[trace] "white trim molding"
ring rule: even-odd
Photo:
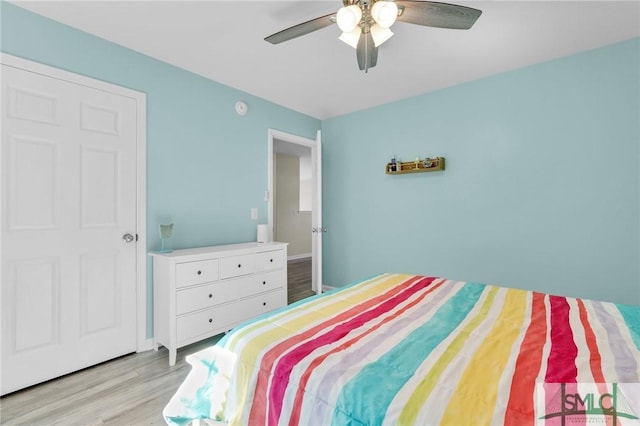
[[[316,141],[314,140],[270,128],[268,130],[268,187],[266,193],[265,200],[268,204],[268,222],[270,235],[270,239],[273,240],[274,216],[274,183],[275,179],[274,174],[274,141],[277,140],[286,143],[306,147],[311,149],[312,163],[314,169],[312,186],[314,189],[314,193],[312,227],[314,220],[321,224],[321,213],[322,209],[321,198],[321,174],[319,174],[321,167],[320,130],[317,131]],[[321,247],[321,235],[317,233],[312,236],[312,288],[317,294],[322,286],[322,254],[321,249],[318,252],[318,243]]]

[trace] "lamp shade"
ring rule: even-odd
[[[342,41],[349,45],[355,49],[357,48],[358,42],[361,35],[361,28],[357,25],[354,30],[350,32],[343,32],[339,38]]]
[[[374,24],[370,29],[371,35],[375,46],[378,47],[389,39],[393,36],[393,32],[388,28],[384,28],[378,24]]]
[[[349,5],[338,10],[336,17],[337,24],[342,31],[348,33],[352,32],[358,25],[362,17],[362,10],[356,5]]]
[[[398,8],[395,2],[391,1],[387,1],[379,0],[372,5],[371,14],[377,24],[384,28],[389,28],[395,21],[398,15]]]

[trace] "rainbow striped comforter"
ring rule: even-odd
[[[640,307],[547,295],[535,292],[421,276],[383,274],[334,292],[308,299],[239,327],[213,347],[187,357],[193,369],[163,412],[168,424],[185,424],[194,419],[210,419],[238,425],[327,425],[434,424],[465,425],[493,424],[532,425],[544,414],[535,405],[536,383],[617,382],[640,383]]]

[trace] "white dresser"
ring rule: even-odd
[[[175,365],[177,348],[229,330],[240,323],[256,316],[287,305],[287,243],[249,243],[176,250],[170,253],[149,253],[153,258],[154,317],[154,348],[164,345],[169,351],[169,365]]]

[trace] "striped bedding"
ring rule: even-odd
[[[168,424],[187,424],[194,418],[241,425],[349,425],[412,424],[479,425],[483,424],[532,425],[543,415],[534,403],[537,383],[639,383],[640,354],[640,307],[556,296],[522,290],[413,275],[383,274],[334,292],[302,301],[238,328],[224,337],[217,345],[187,357],[193,369],[163,411]]]

